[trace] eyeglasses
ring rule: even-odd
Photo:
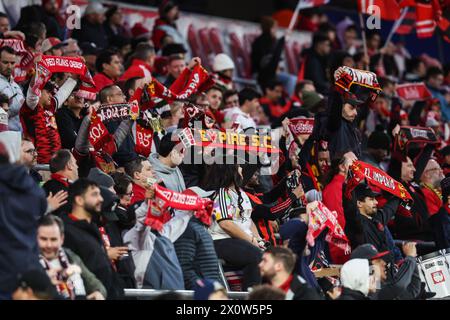
[[[29,154],[33,154],[37,153],[36,149],[28,149],[30,150],[25,150],[24,152]]]
[[[441,169],[443,168],[437,167],[436,168],[432,168],[425,171],[438,171],[438,172],[443,170]]]

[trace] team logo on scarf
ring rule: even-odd
[[[398,85],[396,87],[396,92],[398,96],[405,100],[425,100],[432,97],[431,93],[430,92],[423,82],[419,83],[410,83]]]
[[[205,199],[193,194],[190,192],[179,193],[165,188],[156,184],[154,185],[155,191],[155,198],[149,201],[149,208],[145,222],[149,227],[158,231],[161,231],[165,223],[171,219],[171,215],[168,208],[187,211],[195,211],[195,215],[205,223],[209,221],[205,217],[211,217],[213,206],[213,201],[209,199]]]
[[[365,179],[368,184],[386,191],[404,201],[408,201],[412,200],[412,197],[402,184],[391,177],[383,171],[373,166],[368,164],[361,161],[355,161],[350,168],[353,177],[349,180],[347,184],[347,188],[345,194],[347,198],[351,198],[351,193],[355,187]]]
[[[136,124],[136,138],[135,149],[136,153],[137,153],[144,156],[144,157],[148,157],[150,155],[153,139],[154,132],[153,132],[152,128],[146,125],[141,121],[139,120]]]
[[[434,132],[431,128],[426,127],[422,127],[402,126],[398,135],[397,135],[395,147],[401,150],[406,150],[409,144],[413,142],[417,143],[440,144]]]
[[[346,98],[356,100],[360,100],[363,102],[369,101],[374,102],[379,94],[382,90],[379,84],[375,73],[363,70],[355,69],[343,66],[337,69],[334,74],[336,89]]]
[[[290,118],[289,128],[291,132],[294,136],[303,135],[307,135],[312,134],[314,126],[314,118],[292,118],[291,120]]]
[[[308,229],[306,239],[309,246],[314,246],[316,237],[317,238],[327,227],[329,230],[327,234],[325,240],[344,250],[348,255],[351,250],[348,239],[339,223],[337,219],[337,213],[334,211],[330,211],[321,201],[315,201],[307,205],[308,223]]]

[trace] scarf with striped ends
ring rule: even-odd
[[[64,299],[68,299],[73,300],[78,296],[85,296],[86,294],[84,286],[80,276],[81,270],[79,266],[71,264],[70,263],[66,253],[62,248],[60,248],[56,258],[59,262],[61,270],[53,269],[51,265],[51,261],[48,261],[41,253],[39,258],[40,262],[44,269],[48,272],[52,270],[52,269],[56,271],[56,279],[57,281],[56,288],[58,292]]]

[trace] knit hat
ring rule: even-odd
[[[168,57],[174,55],[178,54],[182,54],[183,55],[187,53],[187,51],[183,45],[178,43],[172,43],[168,44],[163,47],[161,52],[162,56]]]
[[[42,43],[41,47],[41,51],[44,53],[52,49],[56,49],[61,48],[68,45],[68,43],[67,42],[63,42],[59,39],[55,37],[48,37],[50,38],[46,38]]]
[[[323,96],[321,95],[316,92],[308,91],[303,90],[301,93],[302,93],[302,97],[303,103],[302,107],[308,110],[309,111],[314,112],[311,110],[314,110],[317,105],[323,100]]]
[[[149,30],[141,23],[137,23],[132,27],[131,31],[133,38],[150,38],[151,36],[151,34]]]
[[[447,199],[450,194],[450,177],[445,177],[441,182],[442,198],[444,202],[447,202]]]
[[[167,157],[173,149],[178,143],[177,141],[173,141],[172,139],[172,135],[173,134],[169,133],[162,137],[159,147],[158,154],[163,157]]]
[[[221,290],[225,292],[226,292],[225,288],[218,281],[214,281],[209,279],[198,279],[195,284],[194,289],[194,300],[208,300],[210,295],[215,292]]]
[[[221,54],[216,55],[213,62],[213,71],[215,72],[219,72],[232,69],[235,69],[235,65],[232,59],[227,55],[223,53],[219,53]]]
[[[106,188],[110,188],[114,186],[114,181],[112,177],[106,174],[98,168],[91,168],[87,178],[95,182],[100,186],[102,186]]]
[[[377,131],[372,132],[368,139],[367,146],[369,148],[376,149],[389,150],[390,148],[390,138],[385,132],[376,130]]]
[[[52,283],[46,272],[42,269],[34,269],[27,271],[20,275],[17,280],[16,288],[21,288],[25,289],[30,288],[35,294],[44,295],[50,299],[60,299],[62,298],[58,293],[55,287]]]
[[[342,283],[343,287],[360,292],[367,296],[369,292],[370,282],[370,274],[369,261],[366,259],[353,259],[346,262],[342,267],[340,272],[341,276],[340,278]]]

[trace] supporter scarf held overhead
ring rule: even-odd
[[[321,201],[315,201],[307,205],[308,223],[308,229],[306,237],[307,242],[310,247],[315,246],[315,240],[327,227],[329,230],[324,240],[344,250],[346,253],[350,253],[351,250],[348,239],[339,223],[337,219],[337,213],[334,211],[330,211]]]
[[[38,74],[40,79],[36,83],[32,90],[42,90],[45,84],[50,78],[53,73],[70,73],[80,75],[81,84],[79,92],[86,99],[94,100],[97,92],[93,79],[87,67],[84,63],[81,58],[73,57],[47,56],[43,54],[41,61],[38,62],[36,71]]]
[[[149,86],[148,85],[147,91],[151,97],[156,98],[160,98],[170,103],[176,100],[185,100],[192,96],[195,93],[204,91],[213,85],[214,81],[205,69],[201,65],[195,66],[186,83],[183,90],[177,94],[173,92],[167,88],[158,81],[155,78]]]
[[[391,177],[383,171],[375,167],[359,160],[354,162],[350,169],[353,176],[348,182],[345,194],[346,198],[351,198],[351,193],[355,187],[365,179],[368,184],[379,188],[386,191],[395,196],[405,201],[411,201],[412,197],[402,184]]]
[[[436,144],[440,144],[434,132],[431,128],[425,127],[402,126],[399,133],[396,137],[395,145],[394,146],[394,150],[399,149],[403,151],[407,150],[409,144],[414,142],[417,143]]]

